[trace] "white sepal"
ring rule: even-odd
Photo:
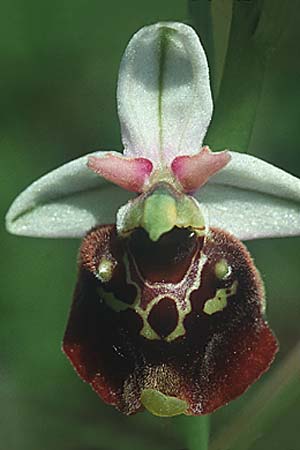
[[[206,207],[208,214],[210,226],[219,227],[232,233],[242,240],[270,237],[294,236],[300,234],[300,180],[292,175],[264,161],[249,155],[234,152],[230,152],[232,158],[228,165],[217,174],[211,178],[207,184],[196,192],[195,196],[200,203]]]
[[[173,22],[163,22],[143,28],[135,34],[129,43],[122,60],[120,68],[117,94],[118,100],[118,111],[121,124],[122,136],[126,156],[149,158],[154,165],[159,167],[169,165],[176,156],[198,153],[211,118],[213,105],[211,95],[207,59],[198,37],[192,28],[184,24]]]
[[[108,153],[121,155],[115,152],[99,152],[89,154],[65,164],[42,177],[33,183],[17,197],[11,206],[6,216],[6,227],[12,234],[41,237],[64,237],[77,238],[82,237],[95,225],[114,223],[118,208],[132,198],[133,194],[105,180],[91,171],[87,166],[88,156],[102,157]]]

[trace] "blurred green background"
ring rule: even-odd
[[[119,1],[84,0],[5,1],[1,2],[0,26],[1,72],[1,213],[3,218],[0,229],[2,254],[1,267],[0,366],[0,450],[7,450],[114,450],[119,449],[142,450],[180,450],[186,446],[176,434],[170,420],[157,419],[143,413],[129,419],[102,403],[87,385],[83,384],[61,352],[60,347],[76,277],[76,256],[79,242],[74,240],[55,240],[24,238],[8,235],[4,227],[4,216],[11,202],[20,191],[41,175],[69,160],[96,149],[121,149],[115,94],[118,67],[122,53],[132,34],[141,26],[161,20],[177,20],[197,25],[185,0]],[[300,177],[300,94],[299,23],[300,1],[290,2],[289,20],[283,23],[283,31],[269,61],[266,76],[248,151],[273,163]],[[252,402],[299,338],[300,308],[300,238],[262,240],[247,244],[265,280],[268,298],[268,318],[280,341],[281,351],[271,370],[242,397],[214,414],[212,424],[212,437]],[[300,401],[299,383],[286,407],[280,411],[277,420],[266,424],[251,443],[251,450],[299,450],[299,423]],[[198,0],[199,5],[209,2]]]

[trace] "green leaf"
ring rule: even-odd
[[[211,80],[214,98],[216,100],[218,95],[224,67],[228,44],[230,29],[232,14],[232,0],[205,1],[193,0],[189,0],[189,10],[195,27],[198,31],[206,51],[209,62]]]
[[[261,1],[256,0],[249,2],[234,2],[233,6],[228,49],[213,121],[206,138],[208,143],[214,148],[219,149],[225,146],[231,149],[244,151],[248,148],[256,115],[257,107],[260,97],[266,67],[254,37],[261,10]]]
[[[289,5],[279,0],[255,0],[249,1],[213,0],[205,5],[201,2],[189,2],[198,4],[189,10],[195,13],[193,17],[199,32],[200,36],[204,36],[204,43],[208,52],[211,65],[215,103],[215,113],[205,141],[214,149],[221,149],[225,147],[239,151],[247,151],[251,138],[256,116],[257,109],[261,96],[267,65],[282,36],[283,30],[287,22]],[[212,36],[209,40],[206,36],[207,26],[203,27],[203,22],[208,19]]]

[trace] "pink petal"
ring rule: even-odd
[[[143,158],[128,158],[109,154],[100,158],[92,156],[88,158],[88,167],[97,174],[114,183],[127,190],[138,193],[142,192],[145,181],[151,174],[153,166],[150,160]]]
[[[226,151],[215,153],[210,151],[209,147],[204,146],[198,154],[190,156],[191,155],[179,156],[172,161],[171,168],[174,174],[182,186],[185,192],[193,192],[206,183],[211,176],[227,165],[231,158],[230,154]]]

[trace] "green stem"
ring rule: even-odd
[[[208,448],[209,441],[210,419],[209,415],[195,417],[191,416],[186,416],[182,415],[177,417],[172,419],[172,420],[177,432],[181,435],[183,442],[185,446],[184,450],[207,450]]]

